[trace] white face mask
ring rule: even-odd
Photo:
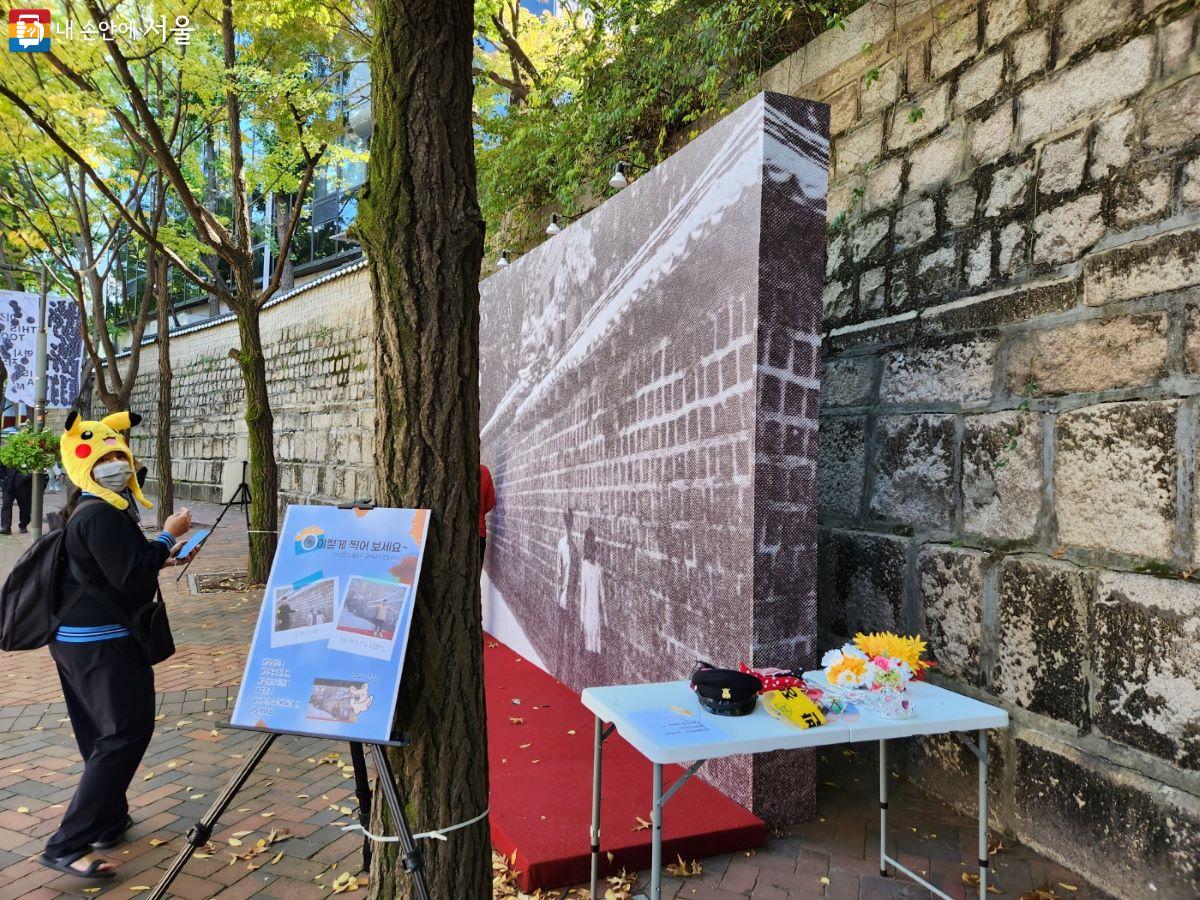
[[[119,492],[126,486],[132,474],[132,468],[126,460],[115,460],[96,464],[92,470],[92,478],[100,485],[114,492]]]

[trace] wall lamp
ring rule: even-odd
[[[631,172],[646,172],[650,171],[648,167],[641,166],[624,161],[617,161],[613,175],[609,180],[609,185],[614,188],[619,190],[628,186],[630,182],[627,176]]]
[[[562,232],[562,225],[576,220],[580,216],[573,216],[557,213],[552,214],[550,222],[546,228],[545,233],[552,236]]]

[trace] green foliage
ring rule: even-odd
[[[844,16],[861,4],[859,0],[590,0],[564,5],[563,13],[535,16],[505,0],[476,0],[477,45],[475,107],[480,200],[487,224],[490,249],[526,247],[540,238],[550,206],[569,213],[593,205],[603,195],[617,159],[651,166],[698,132],[704,123],[727,112],[756,91],[760,74],[821,31],[842,25]]]
[[[50,431],[37,432],[28,426],[6,438],[0,446],[0,464],[27,473],[32,473],[47,470],[59,457],[59,436]]]

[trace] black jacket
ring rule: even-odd
[[[67,523],[66,546],[68,565],[63,587],[63,598],[71,597],[82,581],[90,585],[63,618],[62,624],[70,626],[91,626],[120,624],[97,596],[107,600],[130,615],[153,599],[157,590],[159,571],[172,550],[163,541],[147,539],[131,517],[102,500],[85,498]]]
[[[32,478],[18,469],[6,466],[0,466],[0,488],[6,494],[14,495],[20,490],[29,490],[32,485]]]

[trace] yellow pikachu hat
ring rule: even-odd
[[[130,477],[128,486],[140,505],[148,509],[153,506],[142,493],[136,477],[136,462],[121,432],[141,423],[141,416],[130,412],[113,413],[98,421],[83,421],[77,411],[72,410],[68,416],[65,431],[60,440],[60,453],[63,466],[70,480],[81,489],[102,498],[118,509],[125,510],[129,503],[124,497],[105,488],[92,479],[92,469],[97,460],[110,452],[119,451],[126,457],[134,473]]]

